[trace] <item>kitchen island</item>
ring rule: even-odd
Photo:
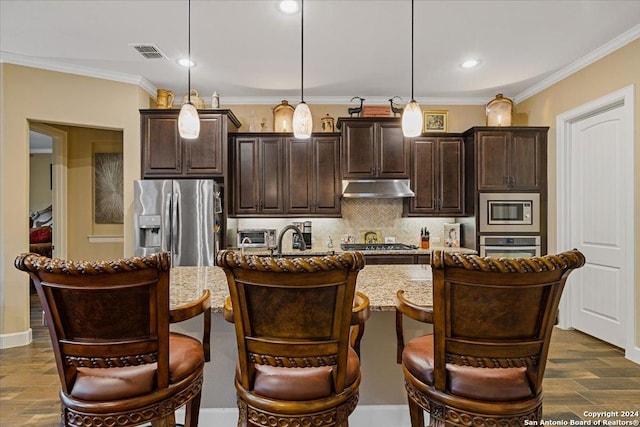
[[[360,405],[406,405],[406,398],[400,365],[396,364],[395,297],[397,291],[402,288],[410,300],[422,305],[431,305],[431,266],[424,264],[414,265],[368,265],[358,273],[357,290],[366,294],[370,300],[371,315],[365,325],[365,332],[361,344],[361,360],[362,382],[360,388]],[[236,359],[236,340],[234,326],[223,319],[223,303],[228,294],[226,276],[220,267],[176,267],[171,270],[171,306],[176,306],[197,299],[206,288],[211,292],[212,322],[211,349],[211,362],[206,364],[201,408],[203,412],[225,408],[236,410],[234,379]],[[203,324],[199,317],[172,325],[172,330],[201,338]],[[405,339],[431,332],[431,326],[405,318]]]

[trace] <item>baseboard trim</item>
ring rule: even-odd
[[[409,409],[407,405],[359,405],[349,418],[349,427],[410,427]],[[236,427],[238,418],[238,412],[237,408],[200,408],[199,425],[213,425],[221,427]],[[178,422],[183,422],[184,418],[184,409],[177,411],[176,418]],[[425,414],[425,419],[428,419],[428,414]]]
[[[628,349],[625,353],[625,358],[637,364],[640,364],[640,347],[636,346],[630,351]]]
[[[28,345],[32,342],[32,330],[30,327],[27,331],[9,334],[0,334],[0,349],[16,347]]]

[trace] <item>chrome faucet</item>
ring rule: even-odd
[[[282,254],[282,240],[284,235],[287,230],[292,230],[298,235],[300,242],[300,250],[302,251],[306,250],[306,244],[302,233],[298,227],[294,225],[286,225],[280,232],[278,237],[277,246],[277,255],[280,257]]]
[[[241,251],[241,252],[244,256],[244,247],[245,243],[249,243],[250,244],[252,243],[251,239],[247,236],[242,239],[240,247]]]

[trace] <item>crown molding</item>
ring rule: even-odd
[[[154,97],[156,96],[157,89],[146,79],[141,76],[98,69],[83,66],[67,64],[12,53],[3,51],[0,51],[0,62],[54,71],[120,82],[137,85]]]
[[[513,99],[516,104],[538,93],[597,61],[640,37],[640,23],[634,27],[586,55],[563,68],[514,97]]]

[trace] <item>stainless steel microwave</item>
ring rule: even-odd
[[[239,248],[243,247],[264,248],[276,248],[276,229],[239,229],[237,232],[237,247]]]
[[[539,193],[480,193],[479,198],[479,230],[481,233],[488,232],[501,232],[505,233],[518,232],[529,232],[536,233],[540,231],[540,197]]]

